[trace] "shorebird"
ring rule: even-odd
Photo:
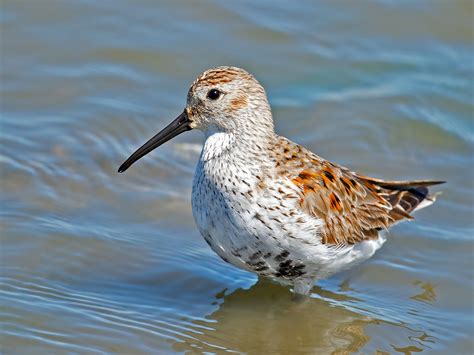
[[[443,182],[427,180],[401,181],[386,181],[362,175],[320,157],[296,143],[275,133],[271,109],[264,89],[252,75],[240,68],[226,66],[208,69],[193,82],[188,92],[185,110],[171,123],[142,146],[121,165],[118,171],[123,172],[139,159],[179,134],[192,129],[202,130],[206,138],[194,175],[192,194],[193,215],[198,228],[207,243],[223,260],[235,266],[292,287],[296,294],[307,295],[316,281],[352,267],[370,258],[384,244],[388,227],[400,221],[413,219],[411,213],[435,202],[435,195],[428,192],[428,187]]]

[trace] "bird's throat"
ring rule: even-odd
[[[225,154],[227,154],[235,147],[236,139],[235,133],[231,132],[216,132],[207,136],[202,150],[201,159],[204,161],[208,161],[220,157]]]

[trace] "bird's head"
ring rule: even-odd
[[[255,78],[245,70],[234,67],[223,66],[210,69],[201,74],[192,84],[188,92],[186,106],[183,112],[173,121],[130,156],[119,168],[119,172],[125,171],[136,161],[153,150],[181,133],[193,129],[201,130],[208,137],[216,133],[227,133],[257,138],[269,134],[273,134],[273,121],[265,90]]]

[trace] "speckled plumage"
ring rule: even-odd
[[[323,159],[295,143],[275,133],[271,111],[264,89],[253,76],[241,69],[233,67],[219,67],[208,70],[195,80],[189,90],[185,112],[189,128],[202,130],[206,137],[194,177],[192,197],[193,214],[199,230],[210,247],[224,260],[236,266],[293,287],[296,293],[308,294],[315,280],[327,277],[370,258],[385,241],[383,231],[396,222],[412,218],[410,212],[433,203],[434,196],[428,194],[427,186],[441,182],[435,181],[384,181],[363,176]],[[217,99],[210,99],[209,92],[214,89],[220,93]],[[143,155],[132,159],[121,172]]]

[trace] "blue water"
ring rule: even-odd
[[[1,124],[0,128],[1,334],[1,352],[6,354],[71,353],[220,353],[227,351],[250,353],[435,353],[469,354],[473,352],[473,291],[474,109],[473,4],[469,1],[297,1],[224,2],[150,1],[6,1],[0,5]],[[447,180],[435,205],[418,213],[414,222],[401,224],[392,229],[387,243],[373,259],[357,268],[318,283],[307,303],[294,303],[289,289],[257,280],[255,276],[224,263],[208,248],[193,223],[190,202],[192,176],[203,138],[197,131],[182,135],[145,158],[124,175],[115,172],[129,154],[183,110],[188,86],[201,71],[216,65],[238,65],[253,73],[264,84],[273,107],[277,131],[317,153],[363,174],[390,179],[429,178]]]

